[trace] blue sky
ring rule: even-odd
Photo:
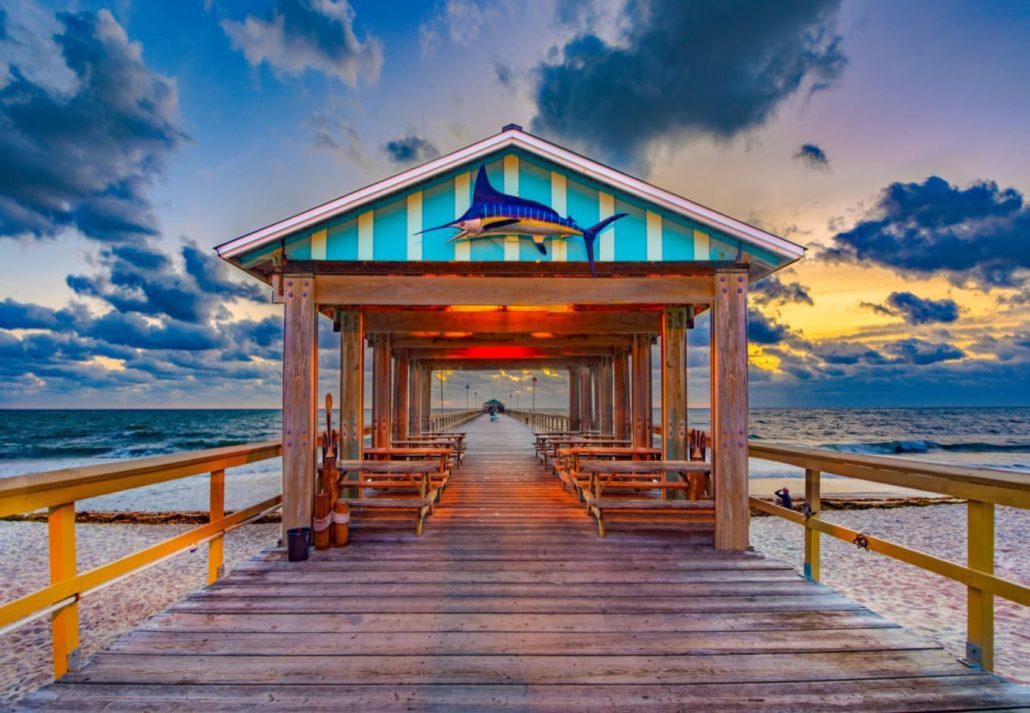
[[[275,406],[280,396],[281,313],[258,286],[218,264],[210,249],[218,243],[494,133],[508,121],[810,247],[808,259],[757,289],[751,314],[753,405],[1030,405],[1030,210],[1023,202],[1030,183],[1030,6],[1022,2],[751,2],[447,0],[401,3],[296,0],[268,2],[64,3],[0,0],[0,264],[5,266],[0,296],[0,406]],[[451,375],[447,400],[463,406],[465,382],[484,395],[504,396],[528,383],[529,373]],[[691,403],[706,403],[704,322],[691,336]],[[332,388],[336,352],[327,333],[322,358],[324,389]],[[540,405],[561,405],[558,388],[538,391]],[[557,387],[560,375],[539,375]]]

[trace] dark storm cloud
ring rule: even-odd
[[[794,155],[794,159],[799,161],[811,168],[827,168],[829,165],[829,160],[824,150],[815,144],[805,143],[798,150]]]
[[[582,1],[561,3],[558,17],[574,25],[579,33],[557,53],[557,61],[540,65],[535,72],[537,113],[532,123],[533,131],[556,138],[574,141],[621,163],[639,163],[648,144],[655,139],[674,139],[697,133],[723,139],[765,124],[785,99],[795,94],[807,81],[830,82],[839,76],[846,62],[833,27],[839,3],[834,0],[792,0],[788,2],[758,3],[741,0],[712,0],[686,3],[679,0],[629,0],[617,21],[624,35],[612,44],[593,32],[597,3]]]
[[[807,287],[798,282],[784,282],[777,274],[772,274],[755,283],[749,290],[750,295],[755,303],[763,305],[795,303],[813,305],[814,303]]]
[[[235,48],[242,50],[249,64],[256,66],[266,62],[277,75],[298,74],[311,69],[336,78],[353,87],[361,80],[371,84],[378,80],[383,62],[382,43],[370,34],[360,39],[354,29],[355,12],[346,0],[276,0],[270,11],[261,16],[247,16],[243,22],[224,20],[221,25]]]
[[[160,349],[193,351],[215,349],[224,342],[216,331],[205,325],[187,324],[169,319],[157,326],[150,324],[140,316],[112,311],[95,320],[87,331],[87,335],[106,343],[142,349]]]
[[[965,352],[955,346],[944,343],[933,343],[915,338],[911,338],[888,343],[884,348],[888,353],[892,354],[901,362],[916,365],[926,365],[944,361],[958,360],[965,357]]]
[[[943,272],[955,283],[972,283],[984,288],[1019,286],[1021,282],[1018,272],[1030,268],[1030,209],[1024,203],[1022,194],[1012,188],[1001,190],[995,182],[982,181],[963,189],[933,175],[921,183],[894,183],[887,187],[864,219],[849,230],[834,235],[832,247],[823,253],[829,260],[874,264],[903,273],[925,275]]]
[[[439,156],[439,150],[433,143],[412,133],[389,142],[383,146],[383,151],[392,162],[401,164],[425,162]]]
[[[776,323],[757,310],[751,310],[748,316],[748,340],[753,343],[761,345],[770,345],[779,344],[788,340],[791,336],[791,332],[786,326]]]
[[[954,300],[948,299],[937,300],[921,298],[913,293],[907,292],[894,292],[889,295],[885,304],[861,303],[865,306],[879,313],[901,317],[907,322],[914,325],[933,323],[949,323],[958,320],[960,308]]]
[[[187,137],[179,124],[175,81],[151,71],[143,64],[141,45],[132,42],[108,10],[57,15],[61,30],[53,39],[74,81],[70,90],[42,85],[27,78],[18,65],[11,65],[9,81],[0,90],[0,236],[50,237],[72,227],[91,239],[115,242],[157,234],[156,219],[143,190],[163,171],[165,156]]]
[[[209,252],[199,249],[195,242],[189,241],[181,248],[186,274],[192,277],[198,289],[209,295],[233,298],[239,298],[260,301],[266,298],[266,291],[253,282],[242,283],[231,281],[228,277],[228,269],[226,263]]]
[[[862,343],[832,340],[824,340],[813,345],[812,354],[826,363],[834,365],[851,365],[860,364],[881,365],[889,362],[888,358],[881,353]]]

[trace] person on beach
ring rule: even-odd
[[[784,487],[774,493],[778,497],[780,505],[788,509],[793,509],[792,497],[791,497],[788,487]]]

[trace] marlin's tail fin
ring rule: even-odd
[[[615,221],[627,215],[626,213],[618,213],[603,220],[591,227],[583,230],[583,236],[589,265],[592,275],[597,276],[594,252],[594,244],[597,237],[602,232]]]

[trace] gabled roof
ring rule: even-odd
[[[509,147],[520,149],[656,205],[763,248],[792,262],[804,256],[805,248],[792,242],[684,198],[526,132],[516,125],[508,125],[499,133],[386,179],[219,245],[215,248],[220,257],[230,259],[277,241],[339,215],[406,189],[440,174]]]

